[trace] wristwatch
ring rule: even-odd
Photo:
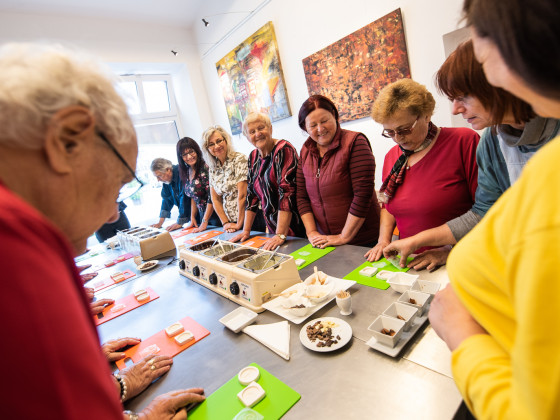
[[[285,241],[286,239],[286,235],[280,234],[276,234],[276,236],[277,236],[281,239]]]

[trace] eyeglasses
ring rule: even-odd
[[[411,134],[420,117],[419,115],[414,122],[411,126],[411,127],[404,129],[391,130],[385,129],[382,132],[382,136],[388,138],[393,138],[397,135],[401,136],[405,136]]]
[[[141,180],[139,179],[135,173],[122,156],[116,149],[109,141],[105,135],[101,131],[97,130],[97,134],[110,148],[118,158],[130,172],[133,176],[134,180],[122,186],[119,192],[119,195],[116,202],[119,203],[130,197],[140,190],[146,184]]]
[[[219,145],[226,141],[224,140],[226,139],[217,139],[215,143],[211,143],[207,145],[208,150],[213,149],[214,147]]]
[[[197,153],[193,150],[191,149],[190,151],[186,151],[180,155],[182,156],[180,157],[184,158],[188,156],[194,157],[193,158],[197,156]]]

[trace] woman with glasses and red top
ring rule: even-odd
[[[372,118],[384,127],[382,135],[398,143],[385,156],[383,171],[384,182],[380,190],[379,198],[382,203],[378,244],[364,255],[370,261],[375,261],[383,257],[383,251],[391,241],[395,226],[399,229],[400,239],[415,235],[424,230],[438,226],[463,214],[471,208],[474,203],[478,172],[476,160],[476,150],[480,136],[469,128],[439,128],[430,121],[436,103],[430,92],[422,85],[410,79],[402,79],[387,86],[381,90],[372,108]],[[423,252],[423,247],[415,252]]]
[[[188,137],[184,137],[177,144],[177,157],[179,164],[179,172],[183,188],[184,194],[191,199],[191,219],[186,228],[192,227],[196,227],[195,232],[200,232],[206,230],[209,224],[215,226],[219,226],[220,221],[214,212],[210,195],[209,174],[209,170],[208,166],[205,162],[200,148],[196,141]]]

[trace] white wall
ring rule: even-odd
[[[176,87],[176,98],[182,121],[183,132],[179,135],[191,135],[199,132],[211,122],[210,113],[205,87],[201,77],[199,53],[193,36],[188,29],[178,27],[127,22],[109,19],[82,18],[13,13],[0,13],[0,42],[27,41],[36,41],[41,40],[54,41],[75,46],[90,51],[112,67],[126,73],[149,73],[154,74],[171,73]],[[176,57],[171,53],[172,49],[180,52]]]
[[[428,1],[406,0],[397,1],[345,0],[302,1],[298,0],[272,0],[243,26],[203,59],[201,67],[213,119],[211,123],[230,128],[215,66],[216,62],[268,21],[273,21],[293,117],[273,123],[274,137],[288,139],[299,150],[307,137],[298,127],[296,117],[301,104],[309,97],[301,60],[375,20],[400,7],[402,12],[412,78],[426,85],[436,98],[437,104],[433,121],[442,127],[452,125],[447,98],[438,95],[433,82],[433,76],[445,58],[442,35],[458,28],[462,0],[432,0]],[[363,132],[372,144],[377,165],[376,176],[376,189],[381,186],[381,171],[384,155],[395,143],[381,136],[382,127],[369,118],[343,124],[343,128]],[[199,40],[212,38],[219,39],[216,26],[205,27],[195,27],[195,33]],[[252,149],[243,136],[235,136],[234,142],[237,150],[247,153]]]

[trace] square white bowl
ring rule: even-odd
[[[407,273],[397,272],[394,275],[387,279],[387,283],[396,291],[400,293],[403,293],[411,288],[413,283],[418,279],[418,275],[412,275]]]
[[[404,318],[405,325],[404,326],[404,331],[408,331],[412,324],[418,313],[418,309],[410,305],[406,305],[398,302],[393,302],[383,313],[383,315],[399,319],[398,317],[399,315]]]
[[[418,308],[418,316],[422,316],[427,306],[432,295],[425,293],[420,292],[416,291],[408,290],[401,295],[397,301],[398,302],[413,306]],[[414,299],[417,303],[411,303],[409,299]]]
[[[417,291],[419,291],[423,293],[427,293],[433,296],[434,294],[438,292],[441,286],[441,284],[437,282],[430,281],[424,280],[416,280],[413,284],[410,290]]]
[[[244,307],[240,307],[221,318],[218,321],[234,332],[237,333],[247,326],[253,323],[257,319],[258,314]]]
[[[368,328],[368,330],[372,332],[376,340],[382,344],[393,348],[399,340],[404,330],[405,322],[401,320],[394,318],[381,315],[380,314]],[[387,335],[381,332],[382,329],[393,330],[396,332],[393,336]]]

